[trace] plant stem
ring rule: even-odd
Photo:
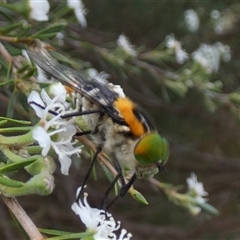
[[[20,205],[15,198],[9,198],[2,196],[1,197],[5,204],[10,210],[13,214],[24,229],[28,235],[31,240],[44,240],[44,238],[40,233],[37,228],[32,221],[28,216],[24,210]]]

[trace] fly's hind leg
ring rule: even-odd
[[[82,187],[79,193],[78,194],[77,199],[76,197],[76,202],[78,203],[80,199],[81,198],[83,193],[83,189],[86,184],[88,179],[89,179],[91,173],[94,165],[97,159],[99,153],[101,152],[102,148],[100,145],[99,148],[98,146],[91,162],[91,164],[88,170],[86,175],[85,176],[84,180],[82,184]]]
[[[130,180],[126,183],[125,180],[121,166],[118,161],[112,153],[111,158],[113,161],[117,174],[104,194],[104,196],[101,204],[101,208],[107,211],[119,197],[124,197],[130,188],[133,184],[136,178],[136,174],[134,173]],[[118,180],[120,180],[122,185],[118,195],[107,205],[107,198],[110,192],[113,188],[115,184]]]
[[[83,189],[87,182],[93,169],[95,163],[97,159],[98,155],[102,150],[102,145],[98,145],[96,149],[96,151],[94,155],[90,166],[84,179],[81,190],[78,195],[76,199],[77,204],[81,198],[83,193]],[[87,134],[95,134],[99,131],[98,126],[99,119],[103,116],[104,112],[103,111],[93,112],[93,111],[90,113],[99,113],[95,123],[94,126],[93,130],[90,130],[82,132],[77,133],[76,136],[79,136]]]

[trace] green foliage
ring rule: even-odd
[[[169,140],[171,154],[166,167],[171,170],[168,176],[161,174],[161,178],[172,184],[164,184],[160,181],[152,184],[166,194],[170,201],[188,210],[193,214],[200,210],[214,215],[218,214],[217,208],[224,218],[236,216],[239,211],[238,177],[239,167],[238,161],[240,152],[239,143],[240,98],[239,87],[239,33],[238,28],[240,21],[239,14],[240,4],[236,1],[185,1],[178,2],[164,1],[151,3],[146,1],[122,2],[84,2],[88,11],[87,20],[89,28],[83,29],[76,21],[72,9],[66,7],[66,1],[51,2],[49,21],[38,22],[30,19],[28,1],[0,4],[0,76],[1,98],[6,112],[1,112],[0,125],[0,140],[1,156],[0,179],[1,191],[7,196],[29,195],[33,193],[48,194],[52,191],[44,183],[43,179],[51,178],[56,165],[51,159],[46,165],[39,146],[32,146],[30,121],[35,122],[26,100],[32,90],[40,91],[46,84],[37,82],[35,75],[36,69],[31,67],[26,58],[21,55],[23,48],[38,51],[55,50],[50,53],[60,62],[84,73],[88,73],[89,69],[104,71],[111,75],[110,82],[122,86],[127,95],[148,110],[156,121],[161,134]],[[160,194],[153,193],[159,212],[155,207],[153,212],[157,214],[155,226],[162,222],[161,216],[167,216],[173,225],[186,224],[188,228],[195,228],[197,234],[198,221],[192,222],[188,215],[173,207],[166,208],[168,203],[163,199],[159,202]],[[173,186],[183,182],[192,170],[199,175],[209,193],[209,203],[196,202],[194,196]],[[184,11],[192,8],[199,17],[200,27],[194,32],[190,31],[184,17]],[[151,201],[147,200],[138,190],[130,189],[129,193],[139,202],[151,205]],[[18,170],[24,170],[31,175],[26,182],[11,179]],[[52,232],[52,235],[63,235],[52,239],[79,238],[89,236],[68,233]],[[118,41],[120,34],[127,34],[130,50],[123,47]],[[101,162],[105,174],[110,182],[113,178],[114,174]],[[192,235],[182,234],[182,238],[206,237],[211,231],[196,236],[193,229]],[[30,156],[22,158],[20,150],[22,147],[28,149]],[[179,49],[187,52],[183,61],[178,59]],[[80,117],[76,121],[82,130],[87,130]],[[238,232],[232,225],[234,240],[239,238]],[[149,188],[141,190],[148,200]],[[174,41],[171,45],[168,41],[174,32]],[[67,184],[72,181],[63,179],[62,184]],[[70,190],[59,195],[68,195]],[[213,222],[221,221],[221,219],[214,218]],[[98,175],[97,182],[102,181]],[[149,218],[144,214],[145,221]],[[173,211],[165,213],[166,209]],[[132,200],[128,199],[127,205]],[[79,174],[77,170],[76,180]]]

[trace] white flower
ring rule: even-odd
[[[103,211],[105,210],[90,207],[87,201],[87,196],[88,195],[84,194],[83,201],[79,200],[79,203],[76,203],[72,204],[72,210],[79,216],[81,220],[85,225],[88,230],[93,232],[95,236],[93,236],[95,240],[109,240],[113,239],[117,240],[128,240],[133,236],[124,229],[122,229],[119,237],[117,237],[115,231],[119,230],[120,228],[120,222],[115,222],[115,221],[110,213]],[[77,197],[81,190],[81,186],[77,191]]]
[[[190,9],[191,10],[186,10],[184,13],[185,21],[189,30],[189,31],[194,32],[196,32],[198,30],[199,26],[199,19],[197,14],[194,10]]]
[[[51,147],[52,147],[58,156],[61,164],[61,171],[64,175],[68,175],[68,171],[71,164],[71,160],[70,156],[74,154],[80,152],[81,148],[73,148],[72,137],[76,134],[76,129],[74,125],[69,122],[65,120],[61,119],[61,113],[65,111],[64,105],[57,100],[62,100],[62,94],[60,91],[60,95],[57,95],[52,99],[49,97],[45,90],[41,90],[41,96],[37,91],[32,91],[28,99],[28,103],[32,106],[40,120],[40,126],[38,126],[33,130],[32,135],[33,139],[37,141],[40,147],[42,147],[42,155],[45,156],[47,155]]]
[[[173,34],[166,36],[166,44],[167,48],[173,49],[175,53],[175,56],[176,60],[179,64],[183,64],[188,58],[188,55],[184,49],[182,49],[181,44],[181,43],[176,40]]]
[[[203,204],[208,200],[204,197],[208,195],[208,193],[204,190],[203,185],[202,183],[197,181],[197,177],[195,173],[191,173],[191,174],[190,178],[187,178],[187,182],[189,191],[188,194],[191,200],[190,199],[190,204],[187,204],[187,206],[189,210],[193,215],[197,215],[201,212],[201,208],[199,205],[199,204]]]
[[[220,16],[220,12],[219,11],[215,9],[216,10],[212,10],[210,14],[211,18],[214,19],[218,19]]]
[[[229,61],[231,58],[230,50],[229,46],[223,44],[218,42],[213,45],[201,44],[199,48],[195,51],[192,54],[193,59],[197,62],[201,64],[204,69],[205,67],[206,72],[208,73],[217,72],[219,68],[220,60]]]
[[[216,42],[214,45],[218,51],[221,57],[224,62],[229,62],[231,60],[231,56],[230,47],[227,45],[225,45],[220,42]]]
[[[218,34],[223,34],[231,30],[236,22],[237,22],[237,19],[235,15],[231,10],[226,11],[222,13],[221,13],[217,10],[213,10],[210,14],[210,15],[212,19],[213,24],[215,33]]]
[[[38,21],[47,21],[49,20],[48,13],[50,9],[50,6],[48,1],[46,0],[40,0],[42,1],[36,0],[29,0],[30,12],[30,18],[35,20]]]
[[[67,0],[67,5],[68,7],[73,9],[76,17],[81,26],[84,28],[87,26],[87,22],[85,16],[87,13],[87,11],[84,5],[81,0]]]
[[[64,104],[66,101],[67,92],[65,86],[60,83],[61,82],[57,82],[52,84],[51,85],[49,89],[49,96],[51,96],[53,98],[57,96],[57,101]]]
[[[89,68],[87,72],[89,76],[90,77],[100,82],[106,84],[104,83],[108,83],[108,80],[107,80],[110,76],[111,75],[107,73],[103,71],[102,70],[99,74],[97,70],[93,68]]]
[[[131,56],[133,56],[133,57],[137,55],[136,51],[134,50],[133,45],[130,44],[129,40],[125,35],[121,34],[117,40],[117,45],[124,50],[124,52]]]
[[[197,177],[195,173],[191,173],[191,177],[189,178],[187,178],[187,182],[189,191],[191,191],[193,194],[195,198],[199,203],[203,203],[206,202],[206,199],[202,197],[204,197],[208,195],[208,193],[204,190],[203,185],[203,183],[197,181]]]

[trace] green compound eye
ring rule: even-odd
[[[169,147],[167,142],[165,138],[161,137],[158,133],[149,133],[140,139],[135,147],[134,151],[134,155],[137,161],[141,164],[146,165],[144,164],[149,164],[159,162],[163,164],[165,163],[168,157],[169,153]]]

